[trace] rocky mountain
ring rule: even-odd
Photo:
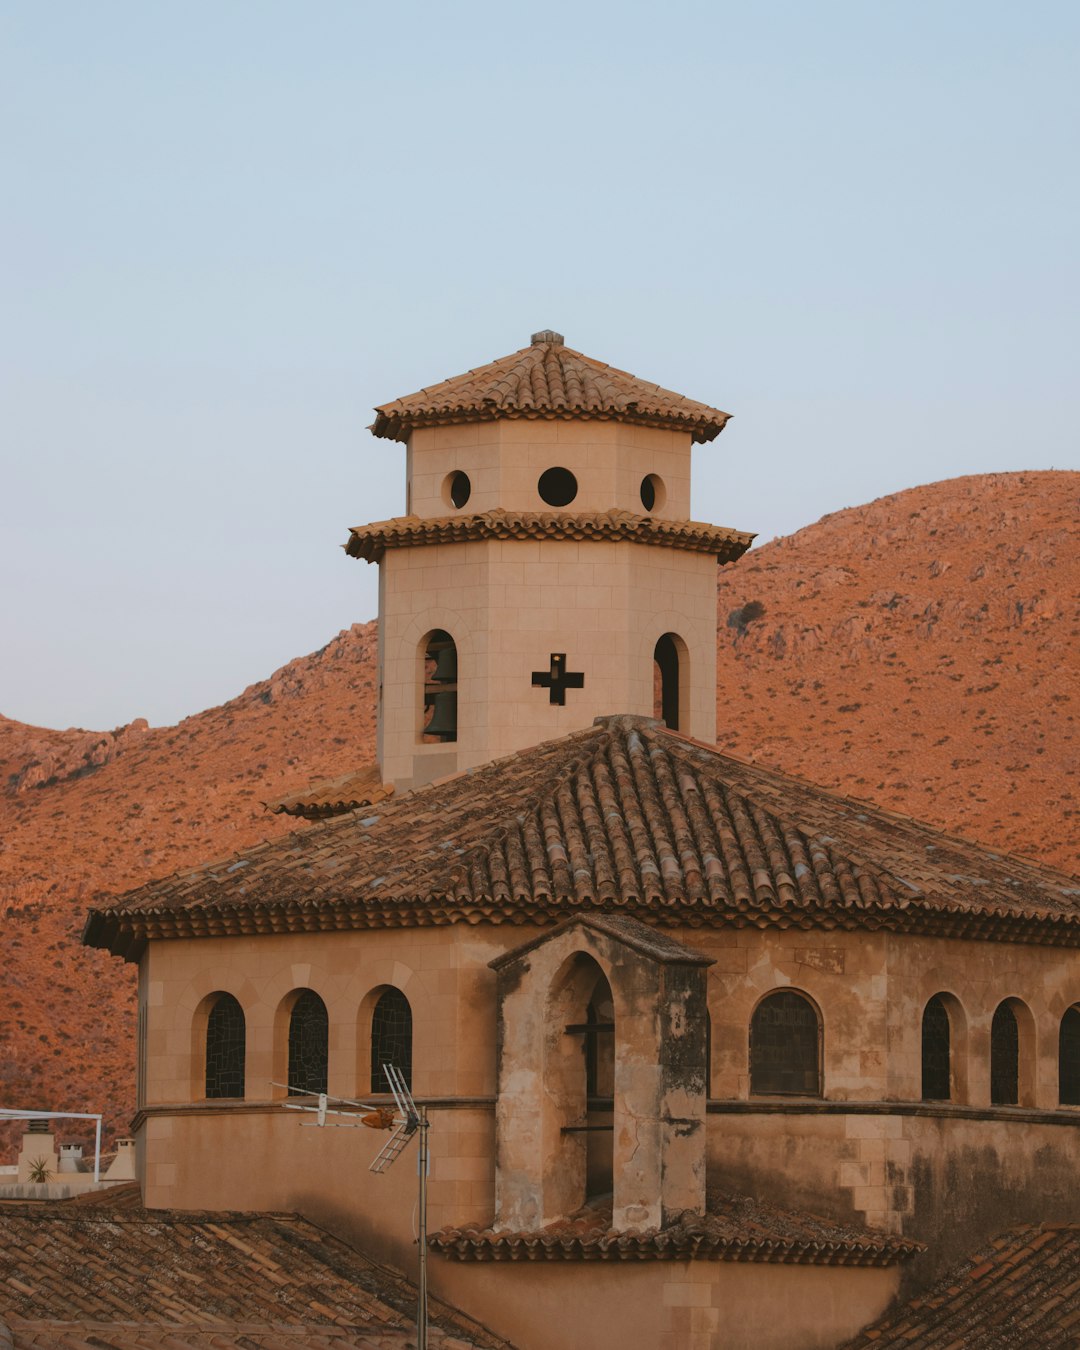
[[[1076,871],[1079,713],[1080,473],[1036,472],[965,478],[918,488],[832,515],[792,536],[761,546],[719,576],[719,742],[723,748],[999,847]],[[265,811],[261,803],[316,779],[334,777],[371,761],[374,752],[375,628],[357,625],[224,705],[159,729],[139,719],[111,732],[41,730],[0,717],[0,936],[4,949],[4,1015],[0,1023],[0,1105],[107,1112],[112,1131],[125,1129],[133,1105],[134,981],[132,968],[78,944],[90,900],[298,827]]]

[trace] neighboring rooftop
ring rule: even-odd
[[[1025,1225],[997,1237],[942,1278],[930,1290],[866,1328],[842,1350],[934,1350],[1074,1350],[1080,1343],[1080,1224],[1049,1224],[1037,1226]]]
[[[808,1214],[786,1211],[748,1197],[718,1192],[710,1194],[705,1217],[688,1212],[667,1228],[635,1232],[617,1232],[611,1228],[611,1199],[590,1202],[576,1214],[533,1233],[509,1233],[472,1226],[445,1229],[429,1238],[431,1248],[458,1261],[572,1261],[713,1260],[783,1264],[885,1266],[904,1261],[924,1250],[922,1243],[885,1233],[848,1227]]]
[[[384,784],[376,766],[370,765],[360,770],[314,784],[265,803],[266,809],[275,814],[283,814],[313,820],[341,814],[380,801],[393,794],[394,784]]]
[[[414,1342],[415,1289],[404,1279],[368,1260],[353,1248],[295,1215],[151,1211],[44,1202],[0,1207],[0,1347],[72,1349],[83,1346],[170,1349],[181,1346],[211,1350],[249,1346],[277,1350],[327,1346],[331,1350],[404,1350]],[[433,1304],[432,1350],[509,1350],[507,1344],[447,1305]]]
[[[730,415],[565,347],[563,336],[549,329],[533,334],[530,345],[505,357],[377,407],[372,431],[376,436],[405,441],[419,427],[510,418],[550,419],[563,418],[611,420],[688,431],[695,442],[710,442],[721,432]]]
[[[808,783],[753,765],[668,731],[652,719],[614,715],[592,727],[248,850],[233,857],[154,882],[90,913],[83,941],[135,960],[147,939],[470,922],[554,922],[585,908],[624,912],[647,923],[895,931],[1080,945],[1080,880],[953,838],[910,819],[825,792]]]

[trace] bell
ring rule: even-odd
[[[457,722],[457,691],[445,691],[426,696],[425,702],[428,706],[432,706],[434,710],[431,720],[424,728],[424,735],[438,736],[444,740],[456,740]]]
[[[456,645],[450,644],[441,648],[437,653],[435,669],[431,677],[432,682],[451,683],[455,682],[457,678],[457,666]]]

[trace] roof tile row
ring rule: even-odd
[[[416,427],[505,418],[552,418],[601,419],[686,430],[698,442],[712,441],[723,428],[730,415],[600,362],[565,346],[560,335],[547,331],[536,334],[531,345],[487,364],[378,407],[372,430],[376,436],[405,441]]]
[[[839,797],[669,732],[648,718],[602,718],[591,728],[250,849],[243,854],[140,887],[118,902],[91,911],[84,940],[133,959],[147,938],[476,922],[547,923],[584,910],[623,911],[652,924],[904,930],[958,936],[1080,945],[1080,881],[950,837],[915,821]]]
[[[592,512],[519,512],[499,508],[480,514],[425,518],[409,516],[352,528],[345,550],[350,556],[370,562],[379,562],[388,548],[413,547],[491,539],[504,540],[516,539],[595,540],[627,541],[715,555],[722,564],[736,560],[751,546],[754,534],[694,521],[669,520],[618,509]]]

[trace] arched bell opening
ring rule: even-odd
[[[676,634],[669,632],[662,635],[655,644],[653,657],[654,663],[654,701],[653,716],[660,720],[671,730],[680,730],[687,720],[687,690],[688,678],[686,645]]]
[[[446,630],[437,629],[429,632],[420,644],[423,670],[420,735],[423,744],[456,743],[458,730],[457,699],[458,662],[456,643]]]

